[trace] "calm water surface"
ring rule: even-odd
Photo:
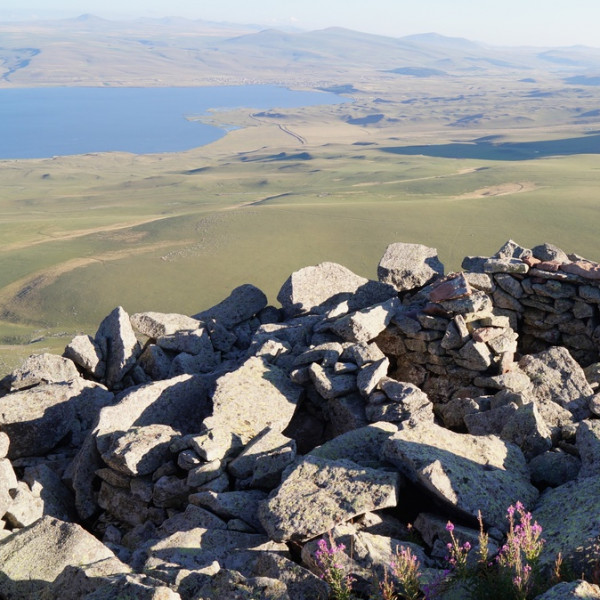
[[[224,130],[187,119],[204,114],[209,109],[244,107],[255,110],[260,110],[341,103],[348,100],[329,93],[291,91],[283,87],[255,85],[251,86],[175,88],[81,88],[73,87],[0,89],[0,158],[42,158],[51,156],[113,151],[125,151],[139,154],[183,151],[213,142],[225,134]]]

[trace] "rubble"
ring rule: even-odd
[[[104,319],[95,336],[80,335],[67,345],[63,357],[36,355],[0,382],[0,597],[113,598],[124,590],[141,598],[219,598],[253,593],[299,600],[327,596],[327,584],[319,579],[314,554],[321,535],[354,548],[343,560],[360,584],[374,572],[381,573],[396,549],[409,546],[427,568],[439,567],[448,538],[443,524],[452,519],[461,538],[474,545],[479,511],[496,549],[507,526],[506,508],[520,500],[543,526],[546,543],[541,564],[549,567],[559,550],[577,573],[594,576],[592,551],[600,530],[597,505],[600,456],[599,406],[600,266],[545,243],[529,250],[510,240],[493,257],[466,257],[463,272],[446,274],[435,250],[415,244],[391,244],[377,268],[379,281],[366,279],[333,262],[293,272],[279,292],[280,309],[269,305],[264,292],[249,284],[238,287],[222,303],[192,316],[150,312],[130,315],[120,306]],[[423,536],[419,546],[409,539],[409,518]],[[579,583],[564,591],[574,597],[589,584]],[[558,597],[560,584],[541,597]]]

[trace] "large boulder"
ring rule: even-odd
[[[410,479],[420,484],[436,498],[472,519],[477,517],[480,510],[485,522],[502,530],[506,529],[506,509],[518,499],[526,506],[531,507],[539,494],[536,488],[531,485],[526,461],[520,449],[511,443],[507,443],[492,435],[483,436],[455,433],[433,423],[421,422],[413,427],[405,427],[389,438],[383,446],[383,457],[394,465]]]
[[[292,382],[284,371],[260,358],[252,356],[238,369],[219,378],[212,398],[213,408],[212,415],[204,420],[203,426],[207,430],[212,431],[221,438],[228,436],[244,446],[268,426],[275,431],[283,431],[289,423],[294,413],[303,389]],[[224,454],[220,456],[211,456],[210,461],[214,458],[222,458]]]
[[[96,334],[94,340],[101,350],[106,366],[105,381],[107,386],[111,388],[119,384],[128,371],[132,368],[141,352],[141,348],[133,330],[128,313],[121,307],[117,307],[102,321]]]
[[[315,311],[319,306],[321,312],[343,302],[347,302],[347,310],[358,310],[386,300],[396,295],[395,290],[390,286],[361,277],[339,264],[330,262],[325,262],[315,266],[309,266],[293,273],[286,281],[279,292],[277,298],[281,304],[286,318]]]
[[[255,553],[263,551],[272,551],[287,552],[286,546],[272,542],[264,535],[217,529],[208,530],[200,527],[196,527],[187,531],[180,531],[150,545],[146,551],[148,557],[144,566],[144,571],[153,574],[168,583],[174,583],[180,570],[196,571],[211,566],[215,560],[222,564],[228,557],[248,551]]]
[[[557,404],[563,409],[567,410],[576,422],[591,415],[588,406],[589,399],[594,393],[586,378],[583,370],[573,358],[567,349],[562,347],[553,347],[537,354],[523,356],[519,362],[519,368],[529,376],[532,383],[531,392],[535,400],[541,415],[550,427],[564,424],[553,419],[551,415],[556,412],[553,405]]]
[[[193,318],[203,321],[208,321],[213,320],[218,324],[230,330],[237,325],[251,318],[267,306],[267,299],[264,293],[258,288],[250,284],[244,284],[234,289],[229,296],[220,303],[209,309],[194,315]]]
[[[532,516],[543,528],[542,537],[546,540],[540,558],[540,565],[550,573],[558,554],[561,553],[564,565],[573,573],[582,574],[587,578],[595,577],[598,557],[597,545],[600,534],[600,476],[593,476],[572,481],[553,489],[549,488],[541,495]]]
[[[68,382],[79,377],[79,373],[74,363],[69,359],[50,354],[42,354],[38,355],[32,355],[23,362],[20,367],[13,371],[10,376],[10,385],[12,390],[19,390],[32,387],[39,384],[46,383]]]
[[[309,455],[284,471],[282,484],[271,497],[260,506],[259,518],[270,538],[279,541],[295,540],[304,541],[329,531],[334,525],[348,521],[354,517],[371,511],[396,506],[400,480],[397,473],[367,468],[345,459],[332,461]]]
[[[563,582],[556,585],[551,588],[544,593],[536,597],[535,600],[600,600],[600,587],[583,580],[579,580],[571,582]]]
[[[184,330],[188,331],[196,329],[202,325],[198,320],[187,316],[175,313],[145,312],[132,314],[130,320],[132,325],[135,330],[151,339],[155,340],[162,336],[171,335]]]
[[[51,517],[45,517],[24,528],[0,542],[0,597],[12,600],[40,597],[42,591],[61,574],[63,570],[76,560],[78,564],[89,564],[105,559],[116,558],[111,550],[77,524],[64,522]],[[124,566],[124,572],[128,569]]]
[[[444,275],[444,267],[437,256],[437,250],[420,244],[400,243],[394,243],[389,245],[379,263],[377,273],[380,281],[394,286],[397,291],[402,292],[423,286]]]
[[[0,398],[0,430],[7,434],[10,439],[8,457],[12,459],[24,456],[43,455],[52,449],[70,433],[74,436],[71,441],[81,443],[81,433],[90,428],[100,409],[113,401],[113,395],[101,386],[87,382],[78,377],[69,382],[45,384],[26,390],[15,392]]]

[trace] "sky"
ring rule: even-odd
[[[443,35],[461,37],[494,45],[570,46],[579,44],[600,47],[600,0],[285,0],[50,0],[0,0],[0,21],[39,18],[66,18],[88,13],[111,19],[176,16],[195,19],[257,24],[265,27],[294,27],[305,30],[337,26],[394,37],[420,33],[436,32]]]

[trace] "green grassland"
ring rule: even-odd
[[[287,276],[299,267],[336,260],[363,276],[375,277],[377,264],[387,245],[398,240],[435,246],[448,271],[459,269],[464,255],[492,255],[509,237],[529,246],[546,241],[598,261],[600,146],[598,139],[600,88],[565,85],[561,75],[547,71],[525,71],[535,82],[523,81],[524,70],[473,71],[421,78],[395,74],[366,64],[319,71],[301,60],[284,83],[307,89],[346,84],[350,102],[340,105],[256,112],[252,107],[231,111],[214,111],[201,120],[234,129],[218,142],[187,152],[138,156],[119,152],[34,160],[0,160],[0,376],[31,352],[60,351],[76,332],[94,333],[101,319],[119,304],[131,313],[148,310],[194,314],[223,299],[233,287],[249,282],[264,289],[272,303]],[[35,74],[60,50],[55,37],[47,52],[31,57],[31,65],[5,76],[2,85],[35,85]],[[89,84],[111,77],[111,84],[133,83],[97,55],[98,64],[78,82]],[[192,78],[188,66],[173,70],[174,83],[211,83],[211,69]],[[253,82],[274,82],[286,69],[283,63],[266,74],[266,59],[253,70]],[[228,61],[238,45],[247,54],[246,37],[213,54]],[[123,66],[146,75],[157,65],[140,61]],[[260,37],[268,55],[277,38],[273,34]],[[376,57],[382,67],[389,52],[389,40]],[[346,32],[332,34],[340,48]],[[241,71],[249,72],[249,65],[237,64]],[[59,81],[61,70],[51,71]]]

